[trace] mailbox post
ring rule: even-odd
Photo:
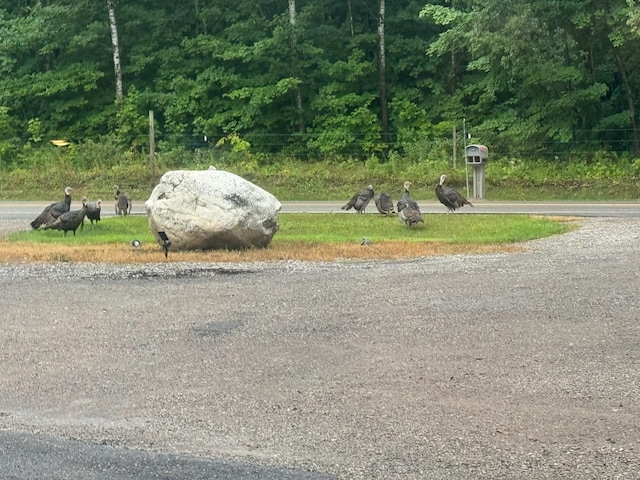
[[[488,158],[488,148],[483,145],[473,144],[475,145],[469,145],[465,147],[465,156],[467,165],[471,165],[473,168],[473,198],[478,199],[484,199],[484,187],[485,169]]]

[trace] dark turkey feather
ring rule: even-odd
[[[419,223],[424,223],[422,215],[419,209],[415,209],[411,207],[406,207],[398,213],[398,218],[405,223],[408,228],[412,227]]]
[[[341,207],[344,211],[353,208],[359,213],[364,213],[367,206],[374,195],[374,189],[370,184],[367,188],[361,191],[354,194],[351,198],[345,205]]]
[[[68,231],[72,231],[75,237],[77,228],[83,223],[88,208],[84,204],[82,209],[67,212],[61,215],[53,222],[45,227],[44,228],[45,230],[50,229],[56,229],[64,232],[65,237]]]
[[[52,223],[57,218],[64,213],[70,211],[72,187],[66,187],[64,191],[65,195],[64,199],[60,201],[52,203],[45,208],[30,224],[33,229],[37,229],[42,226],[46,226]]]
[[[402,211],[405,208],[409,207],[414,209],[419,210],[418,204],[411,197],[409,191],[409,187],[413,184],[407,180],[404,184],[404,191],[400,199],[397,203],[397,209],[398,213]]]
[[[394,214],[395,212],[393,201],[390,196],[385,191],[376,195],[374,199],[376,206],[380,214],[386,215],[390,214]]]
[[[474,205],[453,188],[444,185],[447,176],[443,174],[440,178],[440,181],[435,190],[438,199],[448,210],[451,213],[465,205],[473,206]]]
[[[86,218],[89,219],[92,226],[101,220],[101,200],[93,201],[88,201],[87,197],[83,197],[82,201],[83,205],[86,205],[87,210],[86,214]],[[84,221],[79,229],[83,230]]]
[[[116,184],[115,189],[115,211],[116,215],[127,215],[131,213],[132,204],[130,196],[124,192],[120,191],[118,186]]]

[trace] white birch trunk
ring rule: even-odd
[[[296,17],[296,7],[295,0],[288,0],[289,10],[289,15],[290,23],[293,27],[295,25]]]
[[[110,27],[113,53],[113,58],[115,78],[116,88],[116,100],[119,105],[123,102],[123,93],[122,78],[120,60],[119,47],[114,5],[112,0],[107,0]]]
[[[354,24],[352,6],[352,1],[348,0],[348,13],[351,36],[354,37],[355,35]]]

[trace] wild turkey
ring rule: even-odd
[[[376,206],[380,214],[386,215],[395,213],[395,210],[393,202],[390,196],[385,191],[376,195],[374,199]]]
[[[70,210],[72,187],[66,187],[64,191],[65,195],[64,199],[60,201],[52,203],[45,208],[30,224],[32,228],[36,230],[42,226],[46,226],[52,223],[57,218],[64,213]]]
[[[341,207],[344,211],[353,208],[359,213],[364,213],[367,205],[374,196],[374,189],[370,184],[366,189],[354,194],[349,201],[345,205]]]
[[[398,214],[398,218],[405,223],[408,228],[410,228],[420,223],[424,223],[424,221],[421,213],[419,210],[412,207],[404,207]]]
[[[62,214],[52,223],[44,227],[45,230],[52,229],[56,229],[64,232],[64,237],[68,231],[73,231],[74,236],[76,235],[76,231],[83,222],[87,212],[87,207],[84,203],[82,209],[70,211]]]
[[[413,184],[410,182],[405,180],[404,185],[404,191],[400,199],[397,203],[397,208],[398,214],[405,208],[409,207],[419,211],[418,204],[411,197],[409,191],[409,187]]]
[[[131,213],[132,204],[131,199],[129,195],[125,193],[120,191],[118,186],[116,184],[115,189],[115,211],[116,215],[123,215],[125,216]]]
[[[82,200],[82,204],[87,206],[86,218],[90,220],[92,227],[94,226],[94,222],[98,223],[101,219],[101,200],[99,199],[94,202],[89,202],[86,196]],[[84,222],[80,226],[81,231],[83,230]]]
[[[440,181],[435,190],[436,195],[440,202],[447,207],[449,213],[453,212],[457,209],[465,205],[473,206],[474,205],[453,188],[444,185],[447,176],[443,174],[440,178]]]

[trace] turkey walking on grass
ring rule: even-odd
[[[419,210],[417,203],[412,198],[409,192],[409,188],[412,184],[411,182],[405,181],[403,186],[404,190],[402,195],[400,199],[397,203],[397,212],[399,213],[405,208],[409,207],[414,209]]]
[[[410,228],[420,223],[424,223],[422,215],[419,209],[415,209],[411,207],[407,207],[398,213],[398,218],[405,223],[408,228]]]
[[[446,175],[442,174],[440,178],[440,181],[435,190],[437,198],[443,205],[447,207],[449,213],[451,213],[465,205],[473,206],[474,205],[457,191],[454,189],[445,185]]]
[[[408,180],[403,184],[404,190],[403,194],[397,204],[398,217],[409,229],[419,223],[425,223],[417,203],[410,195],[409,188],[412,184]]]
[[[383,192],[376,195],[374,199],[376,207],[381,214],[385,215],[394,214],[395,212],[393,201],[390,196],[390,195],[385,192]]]
[[[56,229],[64,232],[65,237],[68,231],[72,231],[75,237],[78,228],[84,221],[87,211],[87,207],[84,203],[82,209],[67,212],[61,215],[53,222],[45,227],[44,228],[45,230],[52,229]]]
[[[96,201],[88,201],[87,197],[83,197],[82,202],[84,206],[85,204],[87,209],[86,213],[86,217],[90,222],[93,228],[95,221],[96,225],[101,219],[101,200],[99,199]],[[83,230],[84,221],[79,229]]]
[[[45,208],[30,224],[32,228],[36,230],[42,226],[46,226],[50,224],[54,221],[61,215],[67,212],[69,212],[71,203],[71,197],[72,187],[66,187],[64,191],[65,195],[64,199],[60,201],[52,203]]]
[[[344,211],[353,208],[359,213],[364,213],[367,206],[374,195],[374,190],[371,184],[367,188],[361,191],[354,194],[351,198],[345,205],[341,207]]]
[[[115,189],[115,211],[116,215],[121,215],[125,216],[131,213],[132,205],[131,197],[124,192],[120,191],[119,187],[116,184]]]

